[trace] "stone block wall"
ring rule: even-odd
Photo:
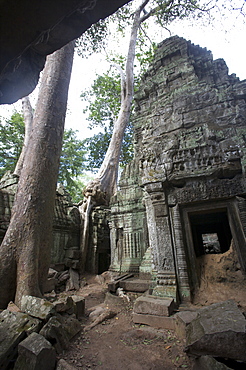
[[[112,202],[112,216],[113,232],[127,224],[124,218],[132,218],[138,213],[147,224],[148,233],[144,242],[152,254],[153,269],[157,274],[157,285],[154,293],[158,295],[171,296],[178,300],[192,299],[200,285],[201,272],[197,262],[197,257],[204,253],[202,237],[210,233],[217,233],[224,252],[228,250],[233,239],[242,271],[246,271],[246,184],[245,180],[246,158],[245,140],[246,134],[246,81],[241,81],[233,74],[229,76],[226,64],[222,59],[213,60],[211,52],[179,37],[175,36],[161,42],[157,50],[153,62],[144,76],[139,90],[136,96],[136,112],[134,116],[135,144],[135,159],[129,167],[133,166],[135,176],[123,174],[123,179],[120,183],[120,190]],[[125,210],[131,190],[137,195],[139,208],[130,206]],[[117,249],[116,244],[112,242],[112,257]],[[131,227],[129,239],[133,238],[134,233]],[[145,208],[140,206],[144,200]],[[117,241],[117,236],[112,237]]]
[[[53,267],[61,265],[61,267],[71,267],[77,270],[79,266],[80,248],[80,216],[78,208],[73,205],[63,188],[58,189],[56,195],[55,208],[55,212],[53,224],[53,245],[51,253],[51,263]],[[13,203],[18,181],[17,177],[8,173],[7,176],[2,179],[0,191],[0,243],[3,239],[9,224],[11,215],[11,210]]]

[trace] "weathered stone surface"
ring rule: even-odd
[[[51,260],[52,266],[58,269],[61,267],[63,271],[65,267],[65,253],[69,254],[69,267],[78,268],[79,243],[80,233],[80,216],[78,208],[74,206],[67,192],[64,190],[63,196],[57,194],[55,204],[53,227],[53,245],[51,251]],[[11,211],[19,178],[7,172],[1,180],[0,185],[0,242],[1,242],[6,232],[10,219]],[[45,292],[49,292],[55,288],[56,282],[55,280],[49,280],[44,288]],[[55,278],[55,279],[59,277],[58,272],[52,269],[49,270],[48,279]],[[71,253],[69,252],[70,248],[73,249]]]
[[[40,332],[45,338],[53,344],[57,352],[60,353],[63,349],[67,349],[69,342],[81,329],[81,325],[79,321],[72,317],[67,317],[67,318],[60,316],[55,317],[55,316],[51,317],[47,323],[43,327]]]
[[[21,302],[21,310],[31,315],[32,316],[39,318],[43,320],[47,320],[55,311],[54,312],[54,307],[52,303],[42,298],[35,297],[31,296],[23,296]]]
[[[135,302],[134,307],[133,309],[134,313],[143,314],[155,315],[160,316],[170,316],[173,312],[175,308],[175,304],[173,299],[168,299],[158,298],[151,296],[142,296],[138,298],[137,298]]]
[[[64,359],[60,359],[57,364],[56,370],[76,370],[77,368],[71,365],[66,361]]]
[[[75,311],[76,317],[79,321],[80,320],[84,317],[85,313],[85,298],[82,297],[77,295],[76,295],[71,296],[71,297],[75,305]]]
[[[242,361],[246,361],[246,320],[244,316],[240,311],[234,301],[230,300],[223,302],[214,304],[203,308],[198,311],[198,317],[192,321],[187,328],[187,334],[186,353],[193,355],[209,355],[217,357],[224,357]]]
[[[228,367],[224,364],[218,361],[214,358],[210,356],[202,356],[194,360],[194,362],[195,362],[192,370],[228,370],[232,368]]]
[[[0,315],[0,369],[6,369],[10,361],[16,356],[18,343],[23,340],[26,336],[30,334],[34,331],[38,331],[41,326],[40,320],[33,318],[26,314],[19,312],[11,312],[8,310],[3,310]]]
[[[191,322],[192,321],[197,318],[198,314],[196,311],[182,311],[176,314],[175,315],[175,330],[178,337],[184,339],[186,338],[186,333],[187,327]]]
[[[134,323],[142,324],[151,326],[152,327],[157,328],[170,330],[174,330],[175,326],[175,321],[173,317],[168,317],[155,315],[147,314],[141,314],[133,312],[132,319]]]
[[[234,75],[229,75],[227,66],[222,59],[213,60],[211,52],[179,37],[175,36],[165,40],[158,46],[152,63],[143,77],[139,91],[135,94],[136,108],[133,119],[134,133],[134,158],[125,168],[119,182],[119,191],[111,200],[111,269],[116,272],[129,271],[151,274],[153,293],[163,297],[181,298],[182,301],[190,301],[197,292],[201,285],[203,271],[196,258],[207,253],[202,235],[212,233],[220,234],[221,255],[230,248],[230,240],[234,240],[242,275],[246,268],[246,252],[244,247],[246,242],[246,197],[246,151],[244,141],[246,133],[245,125],[246,119],[246,82],[240,80]],[[217,291],[216,302],[231,297],[231,291],[220,285]],[[234,291],[241,290],[242,301],[245,296],[246,279],[244,275],[244,284],[234,276],[238,286]],[[246,298],[243,302],[242,306],[246,306]]]
[[[131,274],[126,273],[126,274],[121,275],[117,277],[112,281],[108,283],[108,290],[111,292],[115,293],[118,288],[119,288],[120,284],[120,282],[124,282],[123,281],[130,278],[134,276],[135,275]]]
[[[49,342],[41,335],[36,333],[32,333],[31,335],[20,343],[18,347],[18,357],[16,361],[14,369],[17,370],[51,370],[55,369],[56,357],[55,350]]]
[[[7,307],[7,310],[13,312],[13,313],[17,312],[21,312],[20,308],[11,301],[10,301]]]
[[[119,286],[124,289],[123,290],[127,291],[138,292],[144,292],[148,290],[150,285],[150,281],[146,280],[134,279],[126,279],[128,280],[120,281]]]
[[[104,206],[98,206],[93,209],[91,216],[91,228],[92,232],[90,240],[90,245],[88,250],[87,263],[87,271],[88,271],[94,274],[101,274],[109,269],[110,263],[110,236],[109,223],[108,223],[110,211],[108,207]]]
[[[73,290],[78,290],[80,286],[79,285],[79,275],[77,271],[76,271],[72,268],[70,268],[69,271],[69,278],[66,283],[66,291]]]
[[[73,314],[75,310],[75,305],[73,300],[72,297],[68,296],[69,297],[61,297],[57,300],[52,303],[56,312],[59,313],[65,313],[65,312],[69,314]]]

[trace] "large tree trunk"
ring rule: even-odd
[[[27,149],[29,139],[30,139],[31,134],[32,130],[33,118],[33,110],[28,96],[27,96],[23,98],[22,99],[22,107],[24,119],[25,127],[25,132],[24,141],[21,153],[16,165],[14,172],[15,175],[20,176],[21,171],[23,166],[25,154]]]
[[[89,236],[89,219],[93,204],[94,205],[108,205],[111,197],[116,192],[119,161],[124,133],[129,120],[134,91],[134,64],[136,43],[139,27],[143,20],[147,19],[147,15],[141,17],[141,13],[149,0],[144,0],[139,8],[135,11],[128,50],[125,72],[121,71],[121,105],[119,114],[114,126],[110,143],[103,162],[95,179],[87,185],[84,191],[84,201],[80,210],[82,218],[84,221],[84,230],[81,239],[81,271],[85,270],[86,259],[87,255]]]
[[[4,308],[13,299],[18,306],[23,295],[42,296],[44,283],[46,279],[50,261],[50,253],[52,242],[52,228],[55,200],[55,194],[64,127],[68,89],[70,80],[73,57],[74,43],[72,42],[48,57],[43,74],[36,110],[34,115],[32,132],[25,155],[23,167],[21,172],[10,224],[0,249],[0,307]]]

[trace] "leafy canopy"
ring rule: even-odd
[[[114,123],[120,109],[120,90],[121,92],[120,80],[112,67],[109,71],[97,76],[90,89],[84,90],[81,94],[81,98],[88,104],[84,110],[86,114],[90,129],[100,129],[100,132],[85,140],[85,143],[88,154],[87,159],[87,170],[94,172],[100,168],[111,139]],[[121,165],[124,165],[130,161],[133,157],[132,136],[132,127],[131,122],[129,122],[123,140],[121,160]]]
[[[77,131],[70,129],[64,132],[63,144],[60,162],[58,181],[63,185],[64,185],[74,201],[78,201],[82,198],[81,191],[83,184],[80,177],[81,173],[85,168],[85,156],[86,152],[84,142],[77,138]],[[23,115],[17,112],[14,112],[10,119],[0,123],[0,179],[7,170],[13,172],[21,152],[24,139],[25,127]]]

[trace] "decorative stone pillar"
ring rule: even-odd
[[[157,272],[156,281],[157,285],[153,289],[153,295],[176,298],[177,292],[174,261],[173,244],[168,211],[168,205],[166,204],[165,195],[162,182],[154,182],[156,183],[146,184],[144,187],[148,194],[145,199],[150,246],[151,246],[153,257],[154,268]]]

